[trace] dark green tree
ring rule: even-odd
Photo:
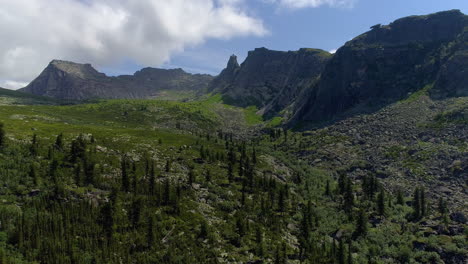
[[[63,139],[63,135],[62,133],[58,135],[54,144],[55,149],[61,151],[63,150],[64,144]]]
[[[205,173],[205,180],[207,183],[211,182],[211,172],[208,168]]]
[[[330,185],[330,181],[328,180],[326,181],[325,194],[326,196],[330,196],[331,194]]]
[[[368,226],[368,218],[366,213],[364,209],[362,208],[361,208],[358,213],[357,219],[356,222],[356,226],[354,234],[355,237],[364,236],[367,234]]]
[[[380,216],[384,216],[385,214],[385,205],[386,207],[385,200],[385,192],[384,188],[381,188],[381,190],[379,194],[378,193],[377,204],[378,213]]]
[[[397,196],[396,203],[400,205],[404,205],[404,196],[402,191],[400,190],[397,191]]]
[[[151,169],[150,167],[148,182],[149,180],[149,185],[148,187],[149,193],[152,197],[155,193],[155,170],[154,163],[151,163]]]
[[[416,220],[420,219],[421,217],[421,206],[420,191],[419,187],[417,187],[414,192],[412,204],[413,210],[413,215]]]
[[[154,218],[150,216],[148,217],[147,234],[147,246],[148,248],[152,248],[154,244],[155,240],[154,231]]]
[[[169,173],[171,170],[171,161],[169,160],[166,161],[165,169],[166,173]]]
[[[344,208],[345,212],[347,212],[350,217],[352,215],[350,214],[354,205],[354,200],[353,187],[351,179],[347,178],[346,180],[345,178],[344,203]]]
[[[127,169],[127,159],[126,157],[122,157],[121,160],[121,189],[123,192],[127,192],[129,191],[130,183],[129,177]]]
[[[5,145],[5,135],[4,124],[2,123],[0,123],[0,149],[4,147]]]
[[[233,163],[231,162],[229,162],[228,165],[228,180],[230,184],[234,179],[233,167]]]

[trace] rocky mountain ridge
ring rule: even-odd
[[[297,51],[279,51],[269,50],[265,48],[258,48],[249,52],[245,61],[240,66],[237,62],[237,58],[234,55],[230,57],[227,67],[213,81],[210,85],[209,92],[220,92],[223,96],[224,102],[239,106],[247,106],[254,105],[260,108],[264,108],[262,112],[268,115],[274,115],[292,103],[303,88],[310,86],[323,69],[331,54],[323,50],[302,48]]]
[[[344,116],[375,111],[387,105],[407,97],[411,94],[426,88],[430,94],[440,98],[455,96],[468,96],[468,81],[466,70],[468,68],[466,35],[468,31],[468,17],[456,9],[424,16],[415,16],[399,19],[387,26],[376,25],[369,31],[348,42],[336,52],[323,71],[319,82],[308,90],[308,95],[303,97],[302,101],[296,105],[293,122],[318,123],[339,118]]]
[[[104,73],[100,73],[89,64],[81,64],[72,62],[57,60],[53,60],[36,79],[20,91],[34,94],[62,99],[82,100],[96,98],[116,99],[119,98],[146,98],[157,97],[159,93],[163,91],[187,92],[199,92],[203,90],[213,78],[209,75],[187,73],[181,69],[168,69],[146,68],[136,72],[134,75],[124,75],[113,77],[106,76]]]

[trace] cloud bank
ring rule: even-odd
[[[158,66],[168,61],[172,54],[182,52],[184,48],[202,44],[208,39],[227,39],[243,36],[262,36],[268,33],[261,20],[248,13],[244,0],[127,0],[0,0],[0,64],[0,86],[15,89],[33,79],[53,58],[92,63],[99,67],[106,67],[131,60],[143,65]]]
[[[353,7],[353,6],[357,0],[263,0],[270,3],[272,3],[277,4],[283,7],[289,8],[290,9],[311,8],[315,8],[323,6],[325,6],[343,8],[348,8]]]

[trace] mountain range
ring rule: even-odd
[[[412,16],[399,19],[387,25],[373,25],[371,30],[349,41],[334,54],[322,50],[303,48],[296,51],[276,51],[260,48],[250,51],[244,62],[240,66],[235,55],[230,57],[226,67],[218,76],[185,73],[182,69],[165,69],[145,68],[132,75],[109,77],[97,71],[90,65],[56,60],[52,61],[42,73],[26,87],[19,91],[62,99],[81,100],[95,98],[156,98],[165,92],[190,92],[194,95],[209,93],[220,93],[225,103],[243,107],[255,105],[266,120],[279,115],[289,126],[300,127],[325,123],[358,113],[368,113],[405,98],[423,89],[434,99],[468,95],[468,75],[465,71],[468,67],[468,16],[457,10],[450,10],[423,16]]]

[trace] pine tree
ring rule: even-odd
[[[211,181],[211,172],[209,169],[207,171],[206,169],[205,178],[206,183],[210,183]]]
[[[155,192],[155,170],[154,163],[151,163],[151,166],[149,174],[149,194],[152,196],[154,196]]]
[[[164,184],[163,201],[164,205],[169,205],[170,201],[170,183],[168,178],[167,177]]]
[[[206,239],[208,236],[208,226],[206,221],[204,220],[202,220],[200,226],[200,232],[198,236],[198,237],[202,239]]]
[[[377,206],[378,208],[378,213],[380,216],[384,216],[385,214],[385,192],[384,188],[381,188],[381,190],[378,196]]]
[[[32,180],[34,185],[37,186],[38,184],[38,179],[36,169],[34,165],[31,165],[30,167],[29,176],[31,180]]]
[[[154,218],[150,216],[148,218],[147,235],[147,246],[148,248],[152,248],[155,240],[154,233],[153,228],[154,230]]]
[[[63,141],[63,135],[62,133],[58,135],[54,144],[55,149],[59,150],[60,151],[64,150],[63,149],[64,144]]]
[[[367,224],[368,226],[368,220],[367,215],[364,209],[360,209],[360,211],[359,211],[356,223],[356,228],[354,233],[355,237],[364,236],[367,234],[367,228],[368,230]]]
[[[121,162],[121,174],[122,178],[121,185],[121,190],[124,192],[128,192],[129,190],[129,185],[130,185],[128,172],[127,169],[127,161],[126,157],[122,157]]]
[[[345,181],[344,200],[344,210],[349,214],[347,215],[351,216],[350,211],[351,213],[352,208],[354,205],[354,195],[352,189],[352,182],[348,177]]]
[[[261,231],[260,227],[257,227],[256,232],[256,242],[257,248],[256,250],[257,256],[262,257],[264,256],[264,252],[263,237],[263,233]]]
[[[5,135],[4,124],[2,123],[0,123],[0,149],[2,149],[5,145]]]
[[[423,187],[421,187],[420,190],[420,209],[421,211],[420,216],[422,217],[426,216],[427,212],[427,204],[425,196],[425,191]]]
[[[35,133],[32,138],[32,140],[30,148],[30,152],[32,156],[37,156],[38,154],[38,150],[39,148],[38,143],[37,136]]]
[[[167,159],[165,169],[166,173],[169,173],[171,170],[171,162],[172,161],[168,160]]]
[[[113,205],[109,202],[105,204],[104,204],[102,208],[101,208],[99,221],[106,236],[107,240],[111,240],[113,236],[114,228],[114,209]]]
[[[331,192],[330,187],[330,182],[328,179],[326,182],[325,194],[326,196],[330,196]]]
[[[252,159],[252,161],[255,165],[257,163],[257,159],[256,150],[257,149],[253,148]]]
[[[344,194],[346,190],[346,178],[344,173],[340,173],[338,181],[338,190],[340,194]]]
[[[400,190],[398,190],[397,193],[397,199],[396,203],[400,205],[404,205],[404,199],[403,192]]]
[[[339,241],[338,252],[337,256],[338,264],[345,264],[345,250],[344,246],[343,239],[340,239]]]
[[[413,215],[416,220],[420,219],[421,215],[421,206],[420,193],[420,189],[417,187],[415,190],[413,197],[412,205],[413,207]]]
[[[443,216],[447,214],[447,205],[445,200],[441,197],[439,198],[438,207],[439,213]]]
[[[130,211],[130,215],[132,227],[135,229],[138,227],[140,219],[142,208],[142,202],[140,198],[135,198],[132,203],[132,205]]]
[[[195,173],[193,168],[190,168],[188,176],[188,183],[191,188],[192,186],[195,181]]]
[[[353,259],[352,255],[351,242],[348,245],[348,253],[347,260],[347,264],[353,264]]]
[[[229,162],[228,165],[228,180],[230,184],[234,179],[233,169],[233,165],[232,162]]]

